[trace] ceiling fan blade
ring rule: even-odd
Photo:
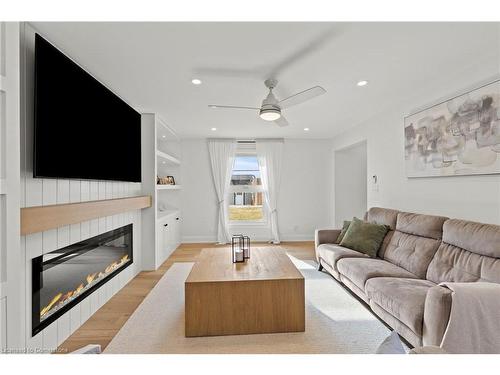
[[[273,77],[278,77],[291,66],[298,63],[302,60],[326,47],[329,42],[335,37],[341,34],[341,31],[337,25],[333,28],[328,28],[322,32],[313,39],[309,40],[299,49],[294,51],[276,64],[271,70],[266,72],[264,78]]]
[[[278,126],[283,127],[288,126],[289,124],[287,120],[282,116],[281,117],[274,121]]]
[[[256,110],[260,110],[260,108],[255,107],[241,106],[237,106],[219,105],[214,105],[212,104],[207,106],[210,108],[217,109],[245,109]]]
[[[319,86],[315,86],[305,90],[288,97],[282,100],[278,103],[281,108],[288,108],[292,106],[300,104],[322,94],[326,93],[326,91],[323,87]]]

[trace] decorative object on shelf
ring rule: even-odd
[[[167,176],[165,177],[157,177],[157,184],[162,185],[175,185],[175,180],[173,176]]]
[[[495,174],[500,173],[500,80],[498,80],[408,116],[404,119],[405,151],[406,172],[408,177],[420,177],[462,175]]]
[[[232,258],[233,263],[240,263],[245,261],[245,259],[250,259],[250,239],[248,236],[244,236],[241,234],[232,236],[231,244]]]

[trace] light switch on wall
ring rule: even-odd
[[[373,175],[372,178],[372,191],[374,192],[378,192],[379,190],[378,180],[378,176],[377,175]]]

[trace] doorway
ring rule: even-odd
[[[366,141],[363,141],[334,152],[335,177],[334,183],[335,195],[335,210],[334,212],[336,228],[341,228],[344,220],[350,220],[354,216],[362,219],[367,209],[367,146]]]

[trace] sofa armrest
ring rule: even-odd
[[[341,231],[342,230],[334,229],[317,229],[315,232],[315,246],[316,258],[319,262],[318,256],[317,249],[319,245],[329,243],[335,243]]]
[[[498,334],[500,330],[500,320],[499,316],[500,306],[500,284],[494,282],[477,281],[473,282],[442,282],[438,286],[450,290],[450,312],[447,316],[447,324],[445,332],[439,346],[451,353],[464,354],[479,354],[500,353],[500,338]],[[438,292],[444,297],[444,292]],[[446,296],[443,301],[449,300]]]
[[[335,243],[341,231],[342,230],[334,229],[317,229],[315,232],[315,247],[317,247],[322,244],[329,243]]]
[[[425,302],[423,325],[423,334],[422,341],[424,346],[440,346],[446,329],[448,324],[452,302],[452,291],[449,289],[438,285],[433,287],[428,290]]]

